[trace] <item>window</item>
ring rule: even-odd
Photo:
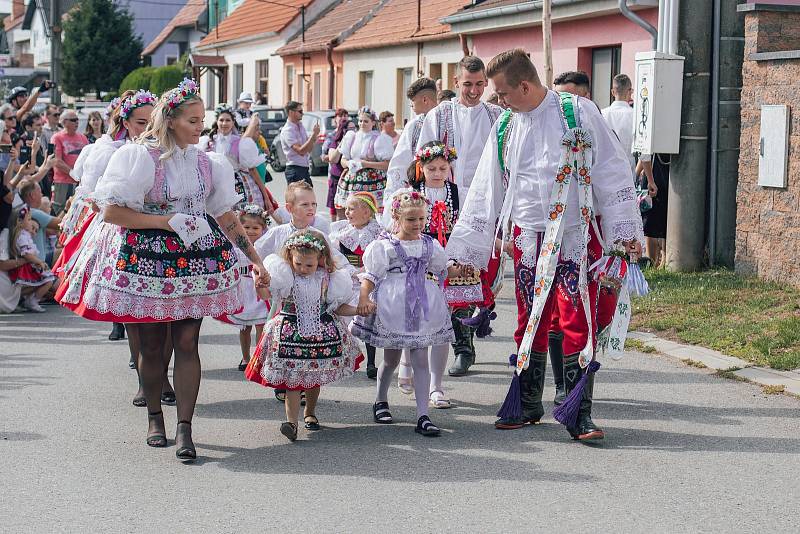
[[[290,100],[294,100],[294,86],[293,82],[294,78],[294,65],[287,65],[286,70],[286,99],[287,103]]]
[[[268,92],[269,64],[269,60],[256,60],[257,86],[257,91],[265,98],[267,98]]]
[[[435,81],[441,79],[442,79],[442,63],[431,63],[429,66],[429,77]],[[444,79],[443,82],[444,84]]]
[[[313,76],[313,93],[312,97],[313,99],[313,103],[312,110],[321,110],[321,72],[315,72]]]
[[[176,64],[177,60],[177,57],[173,56],[166,56],[165,59],[165,65],[172,65]]]
[[[410,102],[406,97],[406,92],[408,87],[412,82],[413,68],[407,68],[397,69],[396,74],[396,115],[395,120],[398,127],[402,127],[407,120],[411,118],[412,114],[410,107]]]
[[[592,50],[591,91],[591,95],[593,100],[601,109],[609,106],[612,100],[611,93],[611,88],[613,79],[620,71],[620,66],[621,46],[597,48]]]
[[[359,73],[359,106],[367,106],[372,107],[373,77],[373,71],[363,71]]]
[[[297,96],[296,100],[304,104],[304,106],[308,106],[308,84],[306,78],[299,72],[296,77]]]
[[[447,68],[447,75],[442,84],[442,89],[453,89],[455,86],[454,79],[458,74],[458,63],[448,63]]]
[[[243,64],[234,64],[233,67],[233,90],[232,99],[235,101],[243,90]]]

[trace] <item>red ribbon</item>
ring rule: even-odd
[[[431,229],[437,231],[437,239],[443,247],[446,245],[446,239],[445,235],[447,230],[447,222],[446,218],[447,208],[446,204],[441,200],[435,202],[432,208],[431,217]]]

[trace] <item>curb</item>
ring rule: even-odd
[[[756,366],[749,362],[722,353],[714,350],[692,345],[687,345],[660,338],[652,333],[644,332],[629,332],[628,338],[637,341],[659,353],[697,367],[704,367],[721,372],[730,377],[753,383],[765,387],[774,388],[774,392],[783,392],[800,397],[800,372],[792,371],[782,371]]]

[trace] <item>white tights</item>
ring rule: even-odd
[[[409,357],[414,376],[414,387],[416,400],[417,418],[428,414],[429,389],[431,376],[428,364],[428,347],[417,349],[411,349]],[[393,374],[400,363],[402,350],[385,348],[384,352],[383,361],[378,369],[376,402],[388,402],[388,392],[393,380]]]
[[[437,391],[443,392],[442,381],[447,365],[449,354],[450,344],[444,344],[431,347],[428,359],[431,378],[430,383],[430,393]],[[398,373],[399,378],[411,379],[412,375],[412,366],[409,360],[409,352],[406,348],[402,353],[400,369]]]

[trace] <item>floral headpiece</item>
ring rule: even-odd
[[[358,192],[351,193],[350,197],[358,200],[366,204],[370,208],[373,213],[377,213],[378,211],[377,201],[375,196],[373,193],[366,191],[360,191]]]
[[[425,195],[418,191],[409,188],[405,188],[397,191],[392,197],[392,211],[395,212],[400,209],[401,205],[406,202],[411,203],[421,202],[423,204],[429,204],[429,202]]]
[[[257,217],[266,223],[268,220],[269,214],[264,210],[260,207],[254,204],[249,204],[242,207],[240,211],[240,215],[247,215]]]
[[[373,121],[373,122],[377,121],[377,116],[375,112],[369,107],[367,106],[362,106],[358,111],[358,115],[365,114],[369,115]]]
[[[313,249],[322,252],[328,247],[323,241],[311,233],[309,232],[303,232],[289,237],[284,245],[288,249],[295,249],[302,248]]]
[[[199,94],[199,87],[197,83],[194,79],[184,78],[177,88],[173,89],[166,93],[166,109],[173,110],[178,107],[189,98]]]
[[[441,157],[450,162],[454,161],[457,157],[455,148],[451,147],[449,148],[443,144],[434,144],[436,145],[422,147],[416,151],[416,160],[425,163],[437,158]]]
[[[234,112],[232,108],[226,104],[220,104],[215,107],[215,115],[217,119],[222,113],[227,113],[233,116]]]
[[[122,102],[121,107],[120,115],[122,119],[128,119],[135,109],[148,105],[155,105],[158,97],[149,91],[140,89],[133,95],[127,98]]]
[[[119,97],[116,97],[111,100],[106,108],[103,113],[104,120],[108,120],[108,119],[114,111],[120,104],[123,100]]]

